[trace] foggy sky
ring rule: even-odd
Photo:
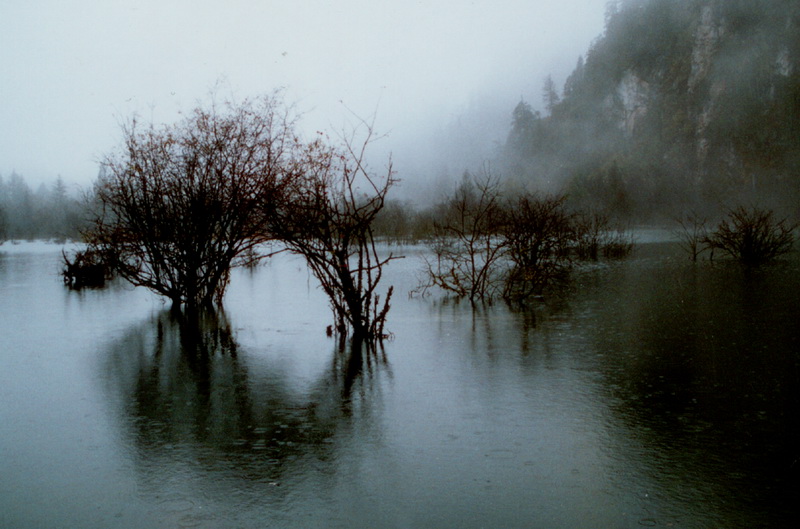
[[[377,111],[376,129],[388,135],[382,148],[392,151],[401,179],[426,171],[431,156],[459,156],[457,147],[440,146],[442,134],[478,146],[504,133],[514,106],[522,96],[538,108],[544,76],[551,73],[559,86],[592,41],[602,33],[605,0],[436,0],[393,2],[370,0],[227,1],[179,0],[0,0],[0,174],[6,179],[14,170],[32,183],[53,181],[59,175],[69,182],[87,184],[97,176],[99,158],[120,142],[119,123],[136,113],[148,120],[168,123],[206,97],[215,86],[218,95],[240,99],[285,87],[286,100],[304,112],[304,129],[339,130],[348,122],[348,108],[364,118]],[[484,155],[473,147],[465,148],[475,159]]]

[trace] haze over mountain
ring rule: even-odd
[[[141,119],[170,124],[199,103],[207,103],[212,89],[219,99],[254,97],[284,86],[286,103],[297,105],[304,131],[326,130],[336,134],[355,114],[367,118],[376,113],[376,131],[388,136],[376,146],[376,161],[391,151],[406,186],[429,177],[419,154],[429,148],[437,130],[459,120],[471,107],[482,106],[488,93],[495,108],[511,107],[520,96],[536,92],[541,77],[548,71],[565,76],[577,57],[602,30],[605,0],[566,0],[556,3],[540,0],[436,0],[416,2],[377,2],[370,0],[299,0],[291,2],[240,0],[150,0],[95,2],[80,0],[43,0],[35,2],[0,1],[0,173],[7,181],[15,171],[36,187],[40,182],[52,183],[59,174],[68,183],[89,184],[98,174],[98,160],[121,141],[119,123],[138,113]],[[503,138],[509,117],[506,110],[497,113],[494,138]]]
[[[315,0],[305,16],[298,7],[250,9],[248,2],[233,2],[223,11],[211,2],[127,5],[74,9],[79,3],[3,6],[0,27],[3,105],[0,109],[0,176],[7,185],[20,174],[34,188],[61,175],[69,190],[75,181],[86,187],[97,174],[97,160],[118,141],[118,122],[135,113],[160,121],[171,121],[217,86],[223,96],[246,97],[286,84],[289,103],[296,103],[309,129],[339,127],[351,109],[363,117],[375,111],[377,132],[388,136],[377,145],[371,160],[382,165],[391,151],[401,183],[391,195],[425,207],[452,189],[465,170],[478,171],[484,163],[503,178],[530,189],[568,192],[574,201],[586,201],[632,219],[672,216],[676,210],[724,206],[743,201],[758,201],[790,210],[800,199],[800,28],[800,6],[793,0],[572,0],[553,9],[545,2],[437,2],[400,9],[351,0],[338,4]]]
[[[513,109],[513,124],[498,164],[502,173],[529,188],[550,191],[568,191],[576,201],[591,201],[620,215],[643,219],[699,207],[724,208],[735,202],[756,201],[797,214],[800,180],[800,3],[790,0],[627,0],[609,3],[604,34],[595,41],[559,91],[548,79],[543,88],[544,111],[538,112],[524,100]]]

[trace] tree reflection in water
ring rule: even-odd
[[[388,365],[382,351],[351,346],[334,350],[331,363],[309,387],[303,388],[279,369],[253,376],[248,366],[254,355],[240,350],[233,327],[224,312],[204,312],[190,316],[165,310],[130,331],[110,347],[107,364],[112,393],[120,399],[122,419],[135,449],[137,466],[158,490],[164,485],[158,482],[173,470],[185,470],[184,465],[214,480],[221,477],[276,487],[289,476],[303,472],[295,466],[323,465],[334,460],[339,437],[346,437],[354,419],[368,419],[369,413],[362,404],[376,391],[374,377]]]
[[[734,519],[743,526],[753,526],[771,520],[764,526],[779,527],[794,517],[800,474],[798,470],[798,443],[800,428],[796,413],[800,384],[797,344],[800,339],[796,293],[800,290],[795,269],[778,266],[755,272],[731,263],[703,267],[679,264],[669,267],[632,269],[620,284],[625,286],[616,297],[600,290],[600,299],[612,300],[592,331],[596,349],[603,358],[602,369],[614,413],[625,425],[627,450],[642,450],[654,481],[662,484],[666,495],[704,506],[709,517],[717,505],[728,521],[708,519],[707,526],[731,524]],[[749,507],[732,514],[728,504]]]

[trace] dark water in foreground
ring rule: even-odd
[[[329,318],[326,302],[298,260],[283,256],[255,272],[235,273],[223,314],[194,333],[170,316],[150,293],[118,285],[103,291],[67,292],[58,279],[59,246],[8,243],[0,248],[0,528],[344,527],[349,528],[584,528],[673,527],[712,528],[797,527],[800,507],[800,309],[800,263],[797,259],[749,273],[734,264],[689,264],[672,245],[644,245],[633,259],[580,274],[568,292],[531,312],[513,312],[502,306],[475,311],[468,305],[406,298],[419,265],[413,249],[386,274],[397,290],[388,326],[395,336],[381,357],[356,361],[338,353],[324,331]]]

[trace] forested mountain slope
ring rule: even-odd
[[[797,0],[625,0],[609,4],[604,35],[598,38],[577,65],[560,94],[549,79],[544,83],[545,112],[539,114],[523,101],[514,109],[512,125],[504,152],[503,172],[530,187],[550,191],[568,191],[574,201],[594,201],[622,216],[644,219],[699,207],[725,207],[735,202],[756,201],[783,209],[796,208],[800,193],[800,4]]]

